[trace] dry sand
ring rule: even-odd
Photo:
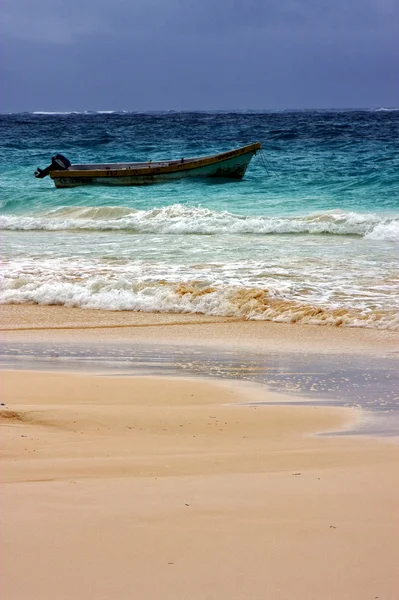
[[[249,400],[278,400],[267,389],[196,380],[112,377],[71,374],[3,371],[2,376],[5,407],[1,414],[2,446],[1,458],[2,494],[3,597],[8,600],[115,600],[217,600],[331,600],[397,600],[399,587],[399,487],[398,483],[399,447],[382,441],[311,435],[315,432],[337,430],[354,418],[354,411],[296,406],[255,407],[242,404]]]

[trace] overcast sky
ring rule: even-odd
[[[65,110],[141,110],[334,108],[353,107],[399,107],[399,0],[1,0],[0,111]]]

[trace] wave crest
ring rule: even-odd
[[[88,309],[125,310],[148,312],[193,313],[240,318],[248,320],[261,320],[290,323],[355,327],[364,327],[395,330],[399,330],[399,313],[393,310],[375,310],[346,307],[331,307],[321,304],[312,304],[297,300],[281,297],[272,290],[255,288],[243,288],[229,285],[203,286],[196,282],[172,283],[163,281],[131,284],[122,278],[115,280],[98,277],[83,281],[78,278],[74,281],[48,281],[34,282],[32,278],[21,277],[7,284],[0,297],[0,304],[14,304],[33,303],[43,305],[58,305]]]
[[[109,231],[125,230],[135,232],[161,234],[201,234],[205,235],[222,234],[308,234],[357,235],[369,239],[399,242],[399,218],[391,217],[383,217],[370,213],[365,214],[352,212],[329,211],[300,216],[248,216],[226,212],[218,212],[207,208],[186,206],[179,204],[147,210],[138,210],[126,207],[105,206],[101,207],[63,207],[43,214],[21,215],[4,215],[0,217],[0,229],[9,230],[70,230]]]

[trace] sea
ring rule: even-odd
[[[340,111],[126,112],[43,112],[0,115],[0,217],[2,262],[0,302],[4,304],[37,304],[123,311],[195,313],[280,322],[399,330],[399,110],[372,109]],[[34,179],[35,167],[46,167],[55,153],[63,154],[72,162],[126,162],[185,158],[223,152],[259,140],[263,149],[253,158],[243,180],[192,179],[141,187],[81,187],[57,190],[50,178]]]

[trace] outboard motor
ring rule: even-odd
[[[41,169],[38,167],[34,174],[36,178],[43,178],[48,175],[50,171],[57,170],[67,170],[71,165],[70,161],[67,158],[60,154],[58,154],[52,157],[52,162],[46,169]]]

